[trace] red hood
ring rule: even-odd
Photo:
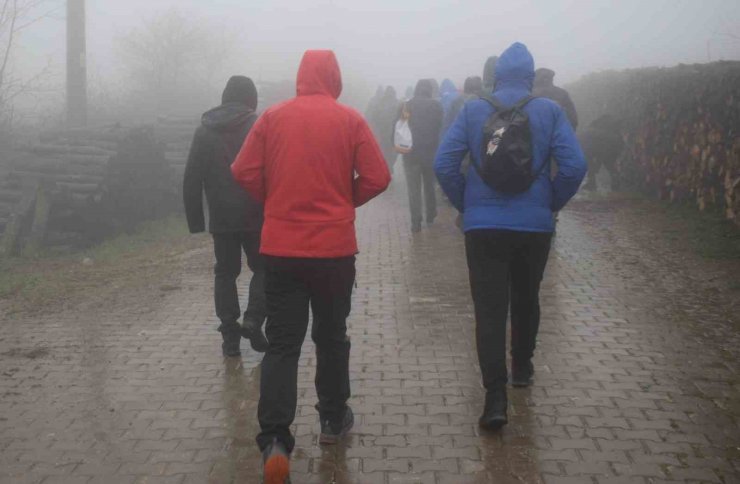
[[[297,76],[297,93],[299,96],[308,95],[327,95],[337,99],[341,93],[342,89],[342,83],[340,69],[334,53],[330,50],[307,50],[304,55],[299,68]]]

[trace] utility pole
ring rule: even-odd
[[[67,122],[72,127],[78,127],[87,125],[87,87],[86,64],[86,37],[85,0],[67,0]]]

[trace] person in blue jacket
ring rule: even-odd
[[[586,161],[566,114],[554,101],[536,97],[523,108],[529,118],[532,141],[534,171],[540,174],[527,191],[514,195],[497,192],[484,183],[475,169],[468,170],[465,176],[460,169],[462,161],[469,152],[473,162],[479,166],[484,125],[495,109],[483,99],[467,102],[443,139],[435,158],[435,172],[441,186],[452,203],[462,214],[472,294],[475,309],[477,349],[486,395],[484,410],[479,422],[483,428],[496,429],[507,423],[507,408],[506,323],[511,301],[511,325],[512,386],[522,387],[530,385],[534,372],[532,361],[540,319],[539,290],[549,253],[554,224],[553,213],[561,210],[577,191],[587,171]],[[506,50],[497,61],[495,69],[496,84],[492,95],[505,105],[513,105],[531,94],[535,75],[533,58],[524,44],[515,43]],[[557,175],[551,181],[549,169],[544,169],[553,157],[558,165]]]
[[[440,89],[440,100],[445,114],[449,111],[452,105],[457,98],[461,96],[453,82],[449,79],[444,79],[441,84]]]

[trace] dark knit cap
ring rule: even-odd
[[[251,108],[256,110],[258,102],[258,97],[257,90],[253,82],[250,78],[243,76],[232,76],[228,81],[222,96],[222,104],[236,102],[245,104]]]

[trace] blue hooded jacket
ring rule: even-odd
[[[495,191],[483,182],[475,169],[471,167],[466,176],[461,173],[461,163],[469,151],[473,160],[479,167],[483,127],[495,109],[485,100],[474,100],[466,103],[458,117],[446,133],[436,155],[435,171],[441,186],[454,206],[463,214],[465,231],[480,229],[500,229],[531,232],[554,232],[553,212],[561,210],[578,190],[587,170],[586,161],[570,124],[563,110],[555,102],[542,98],[535,98],[523,108],[529,118],[532,137],[534,170],[540,175],[526,192],[513,195]],[[493,94],[503,105],[513,105],[531,93],[534,77],[534,60],[525,45],[516,42],[502,54],[496,65],[496,86]],[[551,156],[558,162],[558,171],[554,180],[550,180],[550,169],[543,165],[550,163]]]

